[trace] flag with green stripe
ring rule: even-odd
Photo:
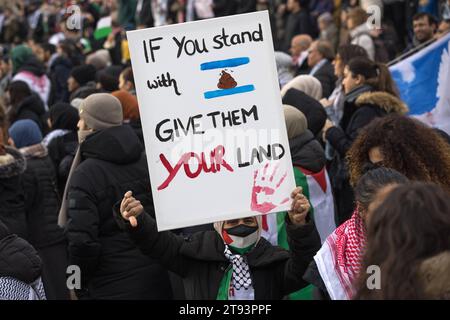
[[[300,186],[303,190],[303,194],[307,197],[311,204],[310,214],[315,223],[320,235],[322,244],[330,233],[334,231],[336,227],[334,220],[334,203],[329,178],[325,168],[317,173],[312,173],[300,167],[294,167],[294,171],[296,186]],[[271,214],[263,216],[263,227],[262,236],[274,245],[278,245],[289,250],[285,223],[286,211],[281,213]],[[307,300],[312,299],[312,292],[313,286],[311,285],[289,295],[289,298],[293,300]]]

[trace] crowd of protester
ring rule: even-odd
[[[450,0],[380,0],[83,0],[77,1],[1,0],[0,5],[0,299],[7,299],[429,299],[450,299],[450,138],[445,132],[431,128],[408,116],[409,107],[402,100],[387,66],[388,62],[424,47],[450,31]],[[293,203],[290,211],[278,214],[276,231],[286,235],[286,245],[277,244],[261,216],[250,217],[179,230],[157,232],[141,123],[126,33],[131,30],[251,12],[269,10],[280,91],[297,187],[292,194]],[[320,175],[331,189],[320,203],[312,201],[317,191],[305,191],[308,175]],[[68,289],[67,266],[78,266],[81,271],[81,286]],[[369,289],[367,268],[374,265],[381,269],[381,282],[376,290]],[[332,211],[332,220],[325,229],[318,223],[327,209]],[[105,19],[109,21],[104,32],[100,26]],[[375,6],[380,17],[369,14]]]

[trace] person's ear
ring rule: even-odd
[[[8,139],[8,145],[14,147],[15,148],[16,147],[14,142],[12,138],[10,136]]]
[[[356,78],[356,82],[358,85],[362,85],[364,83],[365,79],[365,77],[361,75],[357,75]]]

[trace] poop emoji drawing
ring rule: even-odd
[[[231,89],[236,87],[237,86],[237,82],[235,80],[229,73],[222,69],[221,76],[217,85],[218,88],[221,89]]]

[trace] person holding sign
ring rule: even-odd
[[[286,218],[286,226],[291,252],[272,245],[261,236],[262,228],[262,216],[249,217],[218,222],[214,223],[215,231],[199,232],[186,239],[167,231],[158,232],[155,219],[145,211],[140,201],[134,198],[131,190],[127,192],[121,202],[116,204],[114,209],[117,222],[122,229],[126,230],[144,254],[157,259],[167,268],[183,277],[186,299],[247,300],[278,299],[307,285],[302,276],[320,245],[320,239],[313,222],[309,217],[310,205],[300,188],[296,188],[291,195],[293,202]]]

